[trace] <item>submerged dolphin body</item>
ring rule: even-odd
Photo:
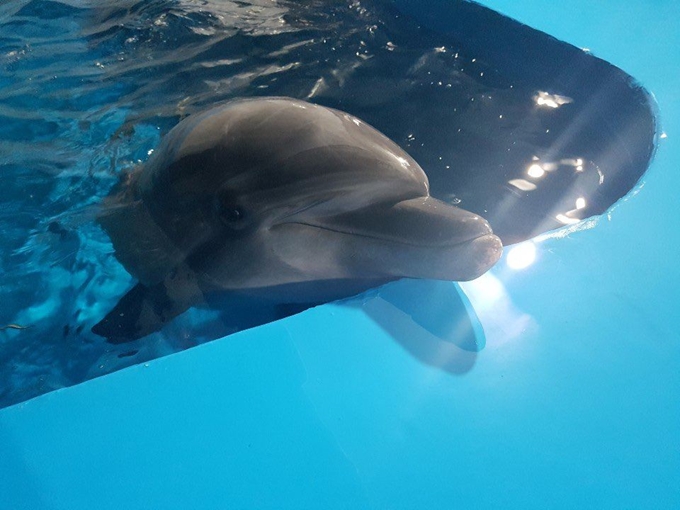
[[[417,163],[386,136],[349,114],[286,97],[237,100],[193,116],[179,123],[165,138],[147,163],[110,195],[98,221],[111,238],[117,258],[139,282],[92,331],[114,342],[130,341],[152,333],[189,308],[217,294],[284,305],[320,303],[349,296],[401,277],[468,281],[487,271],[499,258],[503,247],[484,218],[430,197],[428,179]]]

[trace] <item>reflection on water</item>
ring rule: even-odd
[[[463,374],[473,367],[477,353],[483,349],[486,341],[483,328],[465,293],[454,282],[404,280],[384,287],[377,291],[377,299],[366,300],[361,307],[406,350],[423,363],[453,374]]]
[[[538,91],[537,95],[534,98],[538,106],[543,106],[551,108],[558,108],[563,105],[568,104],[573,102],[573,99],[568,97],[557,94],[550,94],[544,91]]]
[[[460,284],[484,327],[486,334],[495,338],[503,338],[505,342],[511,342],[537,327],[533,318],[516,307],[509,296],[501,279],[490,272],[473,281]]]
[[[533,264],[536,259],[536,245],[531,241],[527,241],[513,246],[508,249],[506,256],[506,264],[512,269],[523,269]]]
[[[213,311],[193,310],[169,329],[132,348],[108,346],[87,332],[134,282],[113,257],[109,239],[93,222],[96,206],[126,171],[145,160],[163,135],[185,115],[237,96],[280,95],[302,98],[349,112],[382,130],[418,161],[429,176],[432,195],[484,216],[507,243],[520,242],[562,225],[580,229],[579,220],[602,213],[635,185],[652,155],[655,124],[647,96],[626,74],[590,55],[511,22],[470,2],[450,1],[451,19],[434,32],[385,1],[246,1],[164,0],[77,2],[70,0],[11,0],[0,4],[0,234],[0,285],[7,299],[0,314],[0,326],[15,324],[29,329],[0,329],[0,406],[200,343],[219,321]],[[495,305],[506,311],[495,316],[510,331],[521,330],[521,322],[500,295]],[[471,299],[477,312],[488,302]],[[413,321],[429,322],[412,310]]]

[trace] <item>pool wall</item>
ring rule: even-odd
[[[415,293],[423,304],[432,304],[456,286],[403,281],[358,300],[315,308],[296,316],[0,410],[0,509],[22,509],[353,508],[680,509],[680,315],[678,311],[680,228],[678,200],[680,153],[680,4],[674,0],[571,2],[489,0],[484,4],[574,45],[585,47],[636,77],[657,97],[663,133],[655,160],[640,187],[594,226],[537,242],[537,262],[522,271],[512,271],[503,260],[489,276],[463,286],[486,333],[486,347],[478,353],[443,341],[437,317],[415,319],[404,305]],[[446,3],[407,1],[395,2],[434,27],[445,27]]]

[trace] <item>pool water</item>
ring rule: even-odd
[[[540,234],[602,213],[633,188],[649,164],[657,134],[652,99],[624,72],[579,50],[473,4],[454,1],[447,34],[423,26],[388,2],[258,2],[172,2],[88,3],[38,0],[6,4],[4,20],[5,104],[4,143],[10,156],[4,164],[3,288],[11,296],[0,323],[13,326],[3,330],[0,404],[6,405],[214,339],[272,319],[267,316],[230,322],[228,315],[248,315],[248,307],[189,311],[160,332],[137,342],[114,347],[90,331],[134,282],[117,261],[109,240],[95,220],[103,209],[99,204],[120,179],[148,158],[163,134],[184,116],[233,97],[260,95],[297,97],[345,110],[374,125],[404,147],[428,173],[431,195],[485,217],[506,245],[536,238]]]
[[[547,1],[486,2],[490,6],[597,54],[639,79],[657,98],[660,120],[658,155],[639,186],[607,213],[510,249],[492,272],[468,284],[403,281],[343,303],[329,304],[161,359],[151,360],[204,342],[214,316],[200,310],[144,344],[113,349],[87,330],[133,282],[111,254],[110,243],[93,221],[97,204],[125,171],[146,158],[163,134],[183,116],[217,101],[248,94],[310,95],[324,75],[325,95],[318,89],[309,98],[359,114],[381,109],[385,79],[343,97],[343,83],[351,88],[357,50],[414,60],[452,42],[450,3],[403,1],[389,3],[273,2],[120,2],[88,9],[83,2],[14,1],[0,6],[2,74],[0,257],[4,303],[1,323],[31,327],[0,331],[0,396],[3,406],[104,374],[110,375],[0,411],[0,503],[9,508],[171,508],[232,506],[242,508],[498,508],[673,508],[680,505],[680,375],[676,293],[680,277],[673,255],[680,245],[676,201],[679,121],[677,59],[679,8],[672,2],[575,2],[560,10]],[[429,85],[434,68],[441,70],[438,52],[413,81]],[[411,131],[388,134],[406,146]],[[459,78],[475,56],[464,55]],[[392,98],[410,92],[389,90]]]

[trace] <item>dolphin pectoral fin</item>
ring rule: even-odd
[[[170,321],[202,300],[202,294],[197,286],[187,286],[182,293],[174,292],[176,286],[171,285],[171,281],[166,280],[158,284],[148,287],[139,283],[123,296],[111,311],[98,323],[92,328],[92,332],[107,339],[109,343],[118,344],[133,341],[160,330]]]
[[[122,343],[135,340],[144,336],[144,332],[145,328],[143,322],[144,310],[149,308],[153,309],[153,306],[149,307],[150,303],[148,299],[150,292],[149,288],[139,282],[126,294],[122,297],[116,305],[102,320],[92,327],[92,332],[107,339],[110,343]],[[153,329],[160,329],[161,325]]]
[[[112,197],[107,200],[98,215],[97,221],[111,239],[116,257],[136,279],[150,285],[160,282],[183,261],[184,255],[171,241],[151,216],[148,210],[141,201],[133,201],[120,194]]]

